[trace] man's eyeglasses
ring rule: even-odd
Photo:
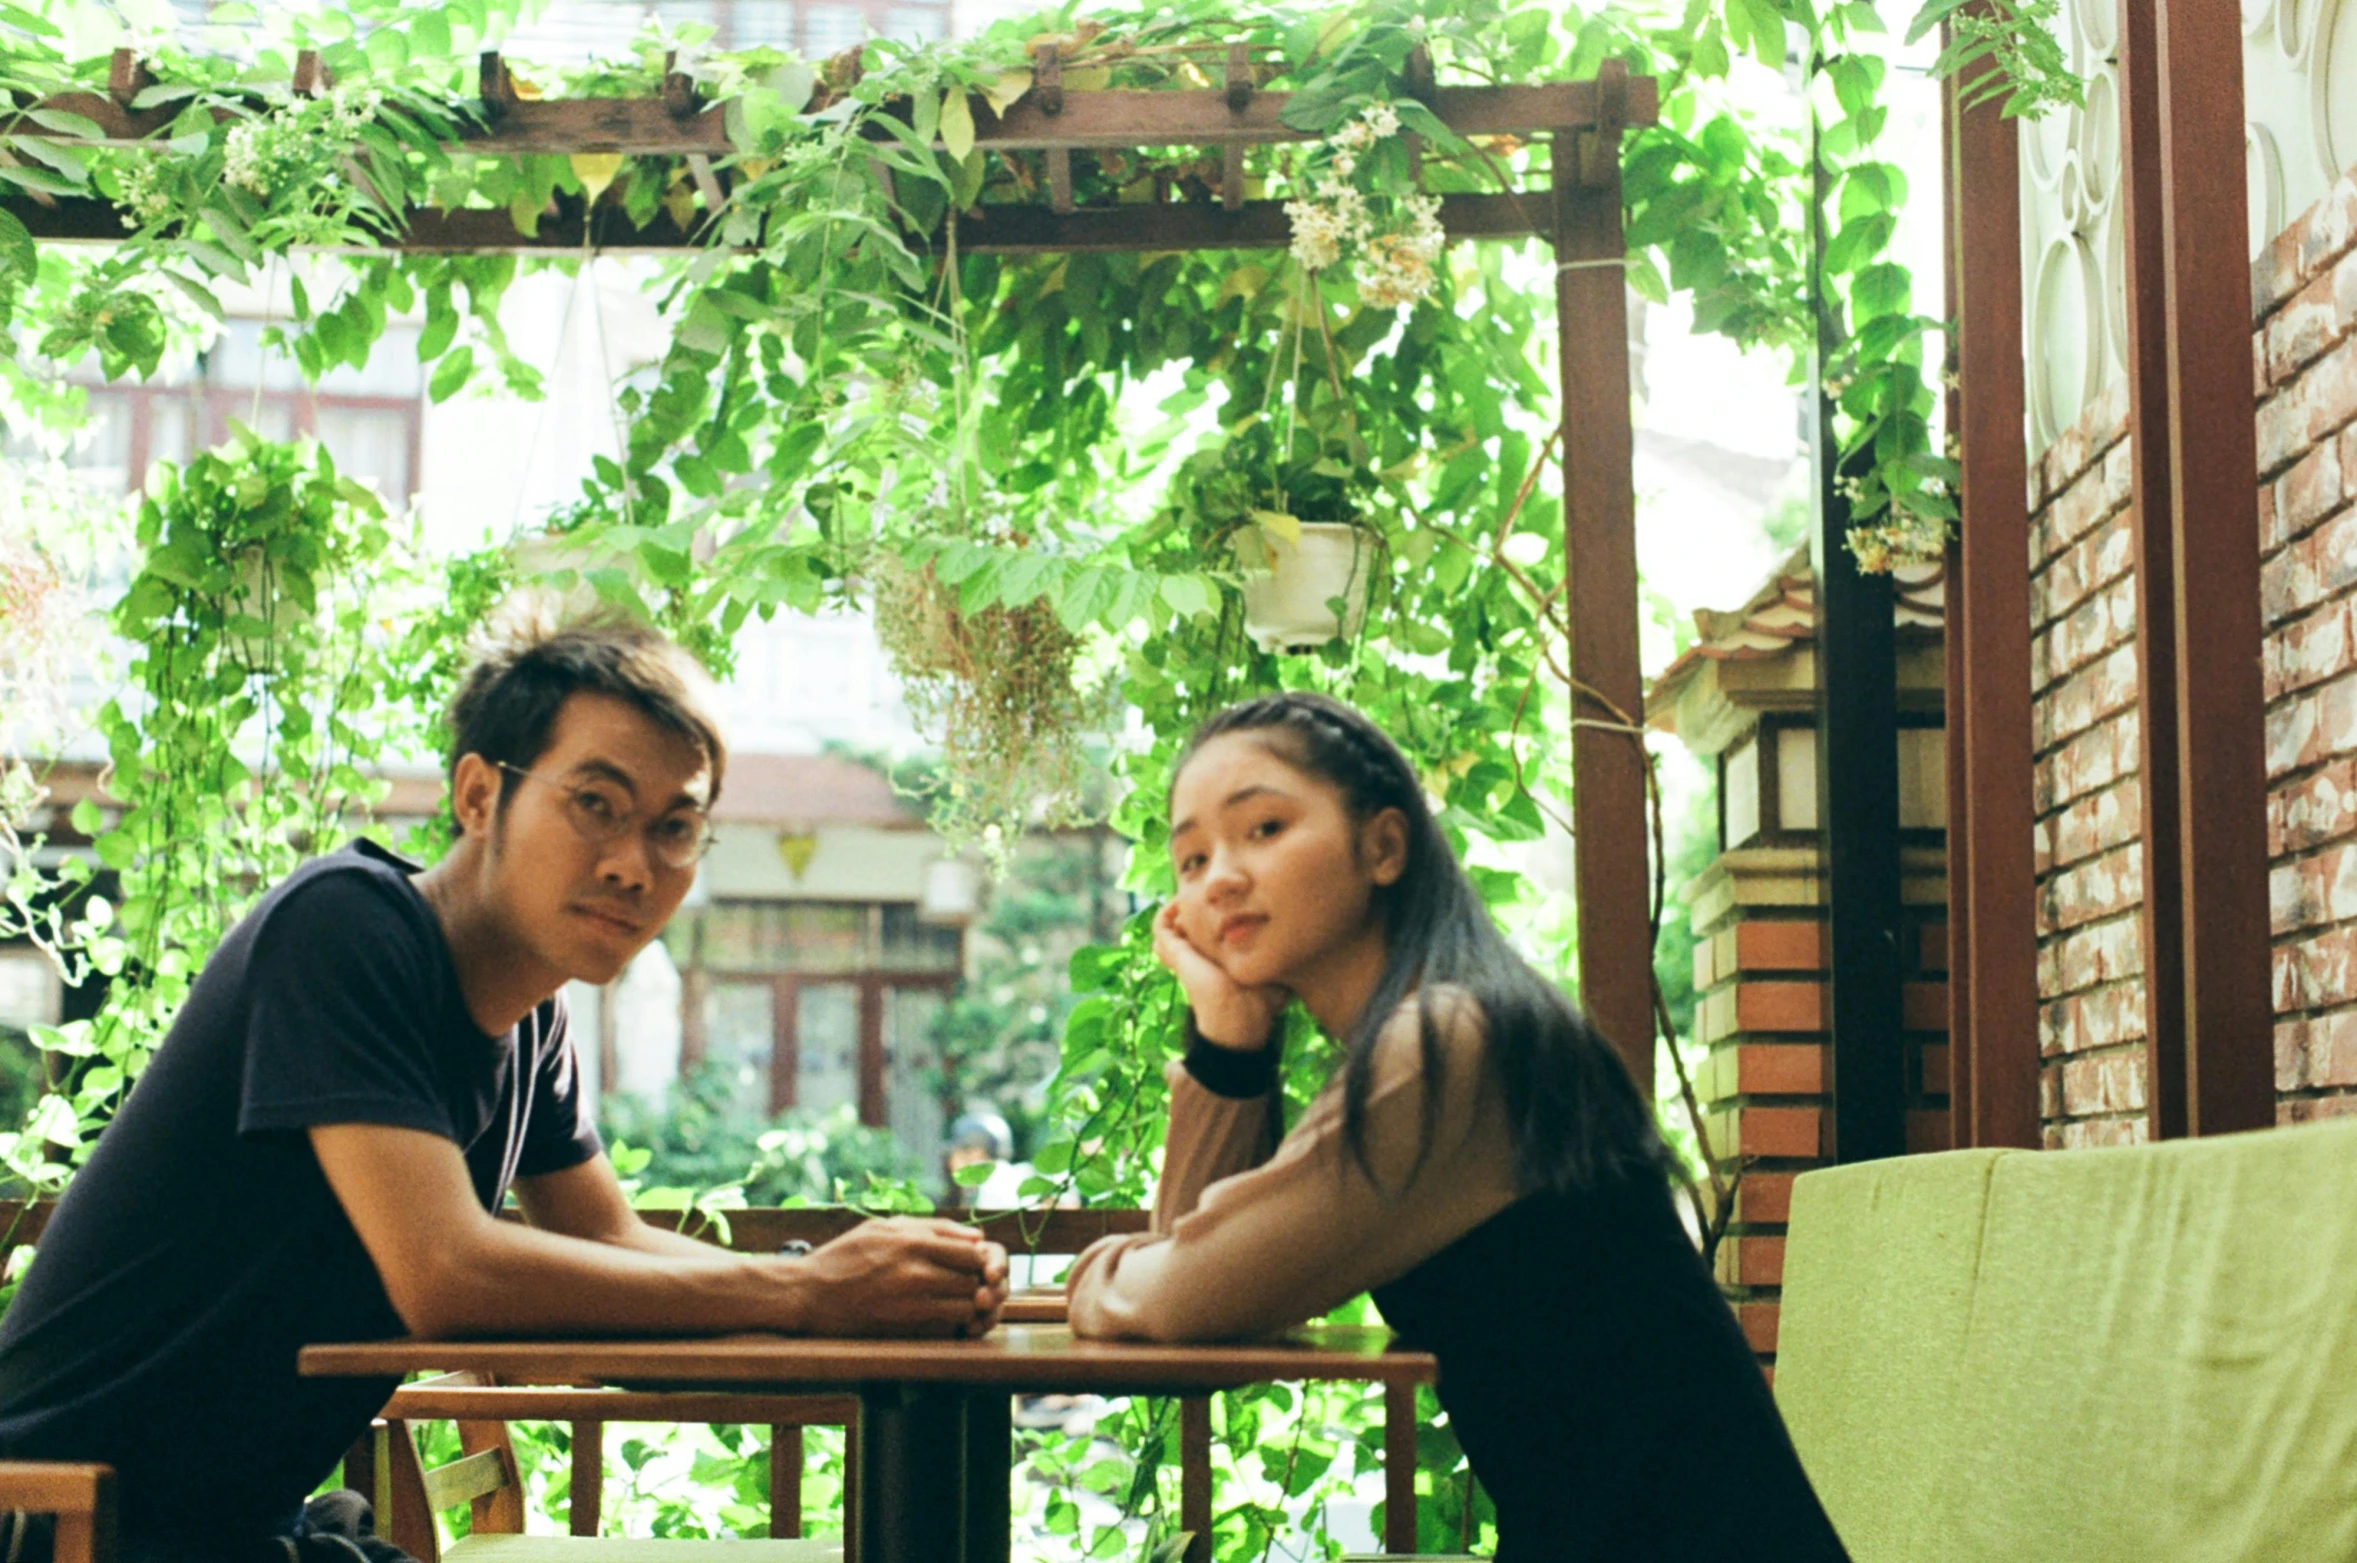
[[[652,859],[672,869],[691,868],[711,849],[714,830],[706,813],[691,806],[680,806],[642,824],[642,812],[632,807],[623,788],[606,781],[559,782],[506,762],[496,762],[501,771],[554,788],[565,794],[565,817],[585,842],[608,847],[636,829],[642,832]]]

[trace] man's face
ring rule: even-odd
[[[568,978],[599,985],[612,980],[661,931],[693,883],[697,866],[668,864],[656,848],[657,839],[699,837],[711,791],[710,765],[696,746],[614,697],[585,693],[570,696],[560,709],[547,749],[520,775],[504,771],[509,795],[504,813],[486,819],[488,897],[520,942],[540,961]],[[480,778],[472,789],[464,767],[484,763],[469,755],[459,778],[459,806],[465,811],[481,791]]]

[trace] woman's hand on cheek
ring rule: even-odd
[[[1267,1045],[1274,1032],[1277,1020],[1292,995],[1278,986],[1245,987],[1237,983],[1215,959],[1190,941],[1179,922],[1179,902],[1174,897],[1155,918],[1154,947],[1158,959],[1177,977],[1187,997],[1198,1031],[1215,1045],[1240,1050],[1256,1050]]]

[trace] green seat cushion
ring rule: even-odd
[[[1952,1403],[1973,1303],[1975,1265],[1995,1170],[2023,1153],[1981,1149],[1872,1162],[1808,1173],[1794,1183],[1774,1384],[1779,1405],[1817,1493],[1857,1563],[1922,1563],[1930,1557],[1925,1525],[1943,1466],[1932,1452],[1953,1417]]]
[[[677,1540],[526,1535],[477,1535],[462,1539],[442,1552],[449,1563],[842,1563],[843,1549],[839,1542],[810,1540]]]
[[[2031,1557],[2180,1563],[2357,1558],[2357,1122],[2345,1122],[2113,1150],[2006,1156],[1995,1171],[1934,1520],[1942,1546],[1919,1557],[2011,1563]]]

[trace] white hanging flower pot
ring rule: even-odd
[[[1247,636],[1266,653],[1305,651],[1357,634],[1365,618],[1374,541],[1362,528],[1348,523],[1298,522],[1298,538],[1289,539],[1267,525],[1249,527],[1236,535],[1233,546],[1245,573],[1242,585]]]

